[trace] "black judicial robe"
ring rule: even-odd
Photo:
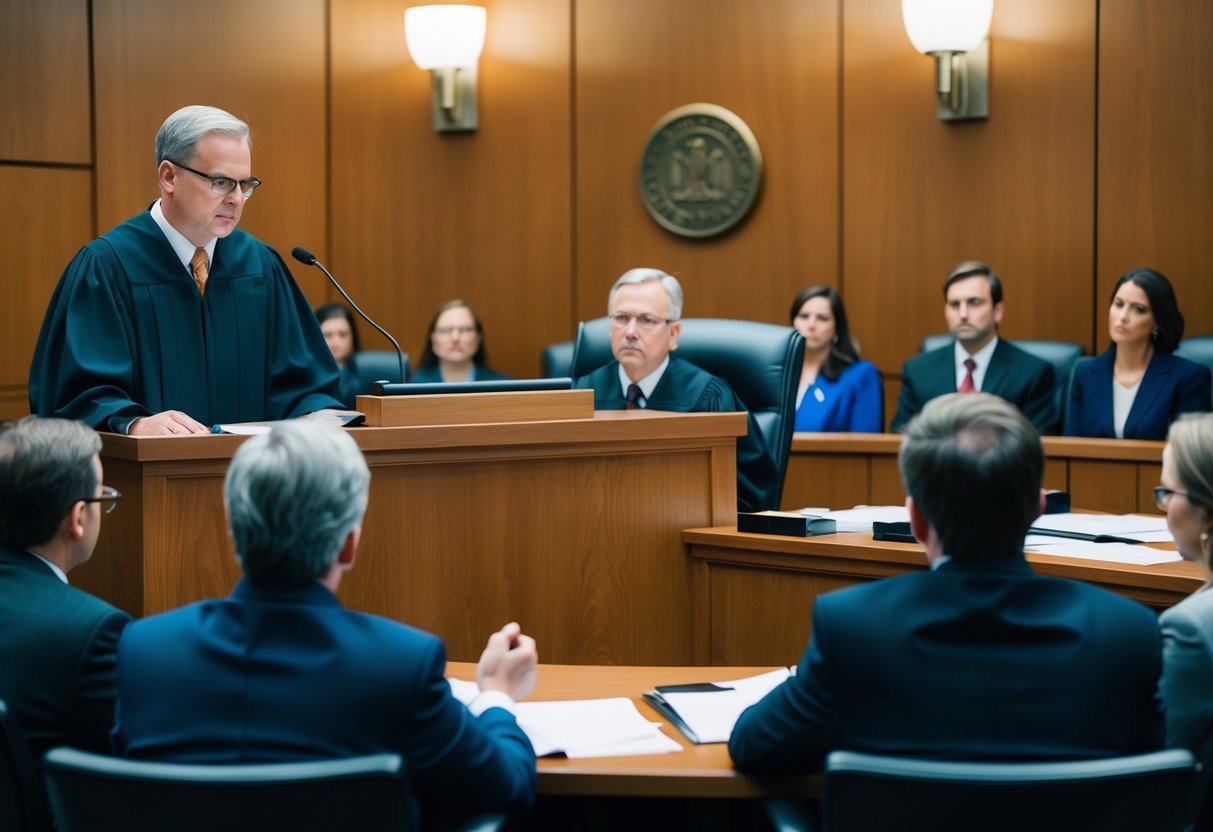
[[[671,354],[667,368],[645,404],[647,409],[675,412],[747,412],[747,434],[737,438],[737,490],[739,511],[762,510],[775,507],[763,505],[762,495],[767,492],[777,475],[773,460],[753,417],[728,383],[693,364]],[[619,379],[619,362],[613,361],[577,380],[575,387],[579,389],[593,389],[595,397],[595,409],[602,410],[626,409],[626,401]]]
[[[175,408],[206,424],[290,418],[327,407],[339,408],[339,374],[310,307],[277,252],[238,228],[216,242],[205,299],[150,214],[144,212],[83,247],[66,269],[53,293],[36,346],[29,379],[30,410],[37,415],[78,419],[98,429],[116,429],[132,419]]]

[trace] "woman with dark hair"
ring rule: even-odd
[[[510,378],[487,367],[482,323],[466,300],[454,300],[440,306],[431,320],[420,366],[410,379],[411,382],[457,382],[500,380]]]
[[[842,299],[833,288],[823,285],[814,285],[803,290],[792,303],[790,313],[791,323],[805,339],[805,350],[798,395],[795,428],[796,432],[879,432],[883,430],[883,394],[880,376],[874,365],[860,358],[850,335]]]
[[[315,314],[331,353],[341,372],[339,397],[346,407],[353,409],[360,384],[355,356],[360,350],[360,342],[353,314],[344,306],[334,303],[330,303],[317,308]]]
[[[1208,412],[1213,406],[1213,382],[1208,368],[1172,355],[1183,336],[1184,322],[1173,288],[1166,277],[1153,269],[1139,268],[1123,274],[1114,286],[1107,324],[1112,344],[1103,354],[1076,369],[1072,380],[1064,434],[1072,436],[1164,440],[1170,423],[1182,412]]]
[[[1213,707],[1210,703],[1210,692],[1213,688],[1213,593],[1208,580],[1204,586],[1160,616],[1163,645],[1163,671],[1160,687],[1165,701],[1167,745],[1189,748],[1206,767],[1201,782],[1208,782],[1213,755]],[[1167,524],[1182,558],[1200,564],[1208,578],[1213,565],[1213,416],[1205,415],[1177,419],[1170,429],[1158,488],[1154,491],[1158,508],[1166,513]],[[1206,795],[1195,828],[1199,832],[1213,829],[1213,798],[1205,787],[1198,792]]]

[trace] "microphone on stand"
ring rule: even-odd
[[[357,305],[336,280],[329,270],[309,251],[297,245],[292,251],[292,257],[305,265],[318,267],[328,278],[341,295],[357,313],[361,317],[390,341],[395,349],[398,358],[400,375],[399,380],[402,384],[406,378],[403,352],[396,339],[372,319]]]

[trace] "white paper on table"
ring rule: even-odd
[[[1032,530],[1043,529],[1097,535],[1110,535],[1145,540],[1141,535],[1167,532],[1166,518],[1161,516],[1084,514],[1078,513],[1061,513],[1040,516],[1032,525]],[[1165,542],[1171,539],[1168,533],[1160,542]]]
[[[1067,556],[1076,558],[1109,561],[1118,563],[1140,565],[1150,565],[1177,561],[1182,559],[1176,550],[1113,542],[1101,543],[1071,540],[1059,542],[1057,538],[1052,538],[1050,543],[1026,547],[1030,551],[1042,554]]]
[[[708,692],[662,692],[661,696],[683,721],[698,736],[700,743],[726,742],[737,720],[745,709],[759,700],[792,675],[787,667],[759,675],[736,680],[714,682],[717,686],[733,689]]]
[[[517,703],[515,709],[518,723],[530,739],[538,757],[562,752],[571,758],[584,757],[663,753],[681,750],[681,745],[661,733],[659,724],[646,720],[629,698],[618,697],[600,699]]]
[[[479,685],[475,682],[462,680],[448,677],[447,680],[451,688],[452,695],[466,706],[480,693]]]
[[[851,509],[825,512],[815,508],[800,509],[801,513],[835,520],[837,532],[855,532],[872,531],[872,522],[909,522],[908,512],[904,505],[898,506],[857,506]]]

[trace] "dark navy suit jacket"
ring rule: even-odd
[[[999,338],[982,383],[982,392],[994,394],[1012,403],[1044,434],[1057,431],[1059,421],[1054,398],[1054,370],[1050,363],[1028,353],[1005,339]],[[933,398],[957,391],[954,342],[944,347],[914,356],[904,363],[897,412],[891,424],[891,430],[899,431]]]
[[[117,724],[114,731],[115,749],[126,756],[177,762],[210,763],[284,762],[393,752],[401,754],[424,817],[519,809],[531,804],[535,786],[535,756],[529,741],[508,710],[490,707],[477,719],[453,697],[444,678],[445,650],[439,638],[390,620],[344,609],[333,594],[318,582],[299,589],[265,589],[243,579],[228,598],[202,602],[132,623],[119,643]]]
[[[409,378],[410,383],[439,383],[444,381],[439,367],[436,365],[432,367],[419,367]],[[486,366],[475,366],[475,381],[486,381],[507,380],[511,377]]]
[[[938,569],[891,578],[826,594],[814,602],[811,640],[795,675],[741,715],[728,746],[739,769],[754,773],[805,772],[819,768],[828,752],[834,749],[940,759],[981,760],[1061,760],[1133,754],[1163,747],[1163,721],[1158,689],[1161,654],[1159,627],[1153,613],[1132,601],[1077,581],[1037,576],[1021,557],[990,564],[945,563]]]
[[[58,745],[69,745],[101,753],[107,752],[114,715],[115,654],[119,637],[130,616],[108,603],[61,581],[46,564],[30,553],[0,545],[0,696],[12,713],[36,760],[48,749]]]
[[[1125,424],[1124,439],[1165,440],[1170,424],[1181,412],[1208,412],[1213,406],[1213,382],[1208,368],[1164,351],[1156,349],[1144,375]],[[1073,378],[1064,434],[1071,436],[1114,438],[1112,394],[1115,349],[1114,345],[1097,357],[1077,367]]]

